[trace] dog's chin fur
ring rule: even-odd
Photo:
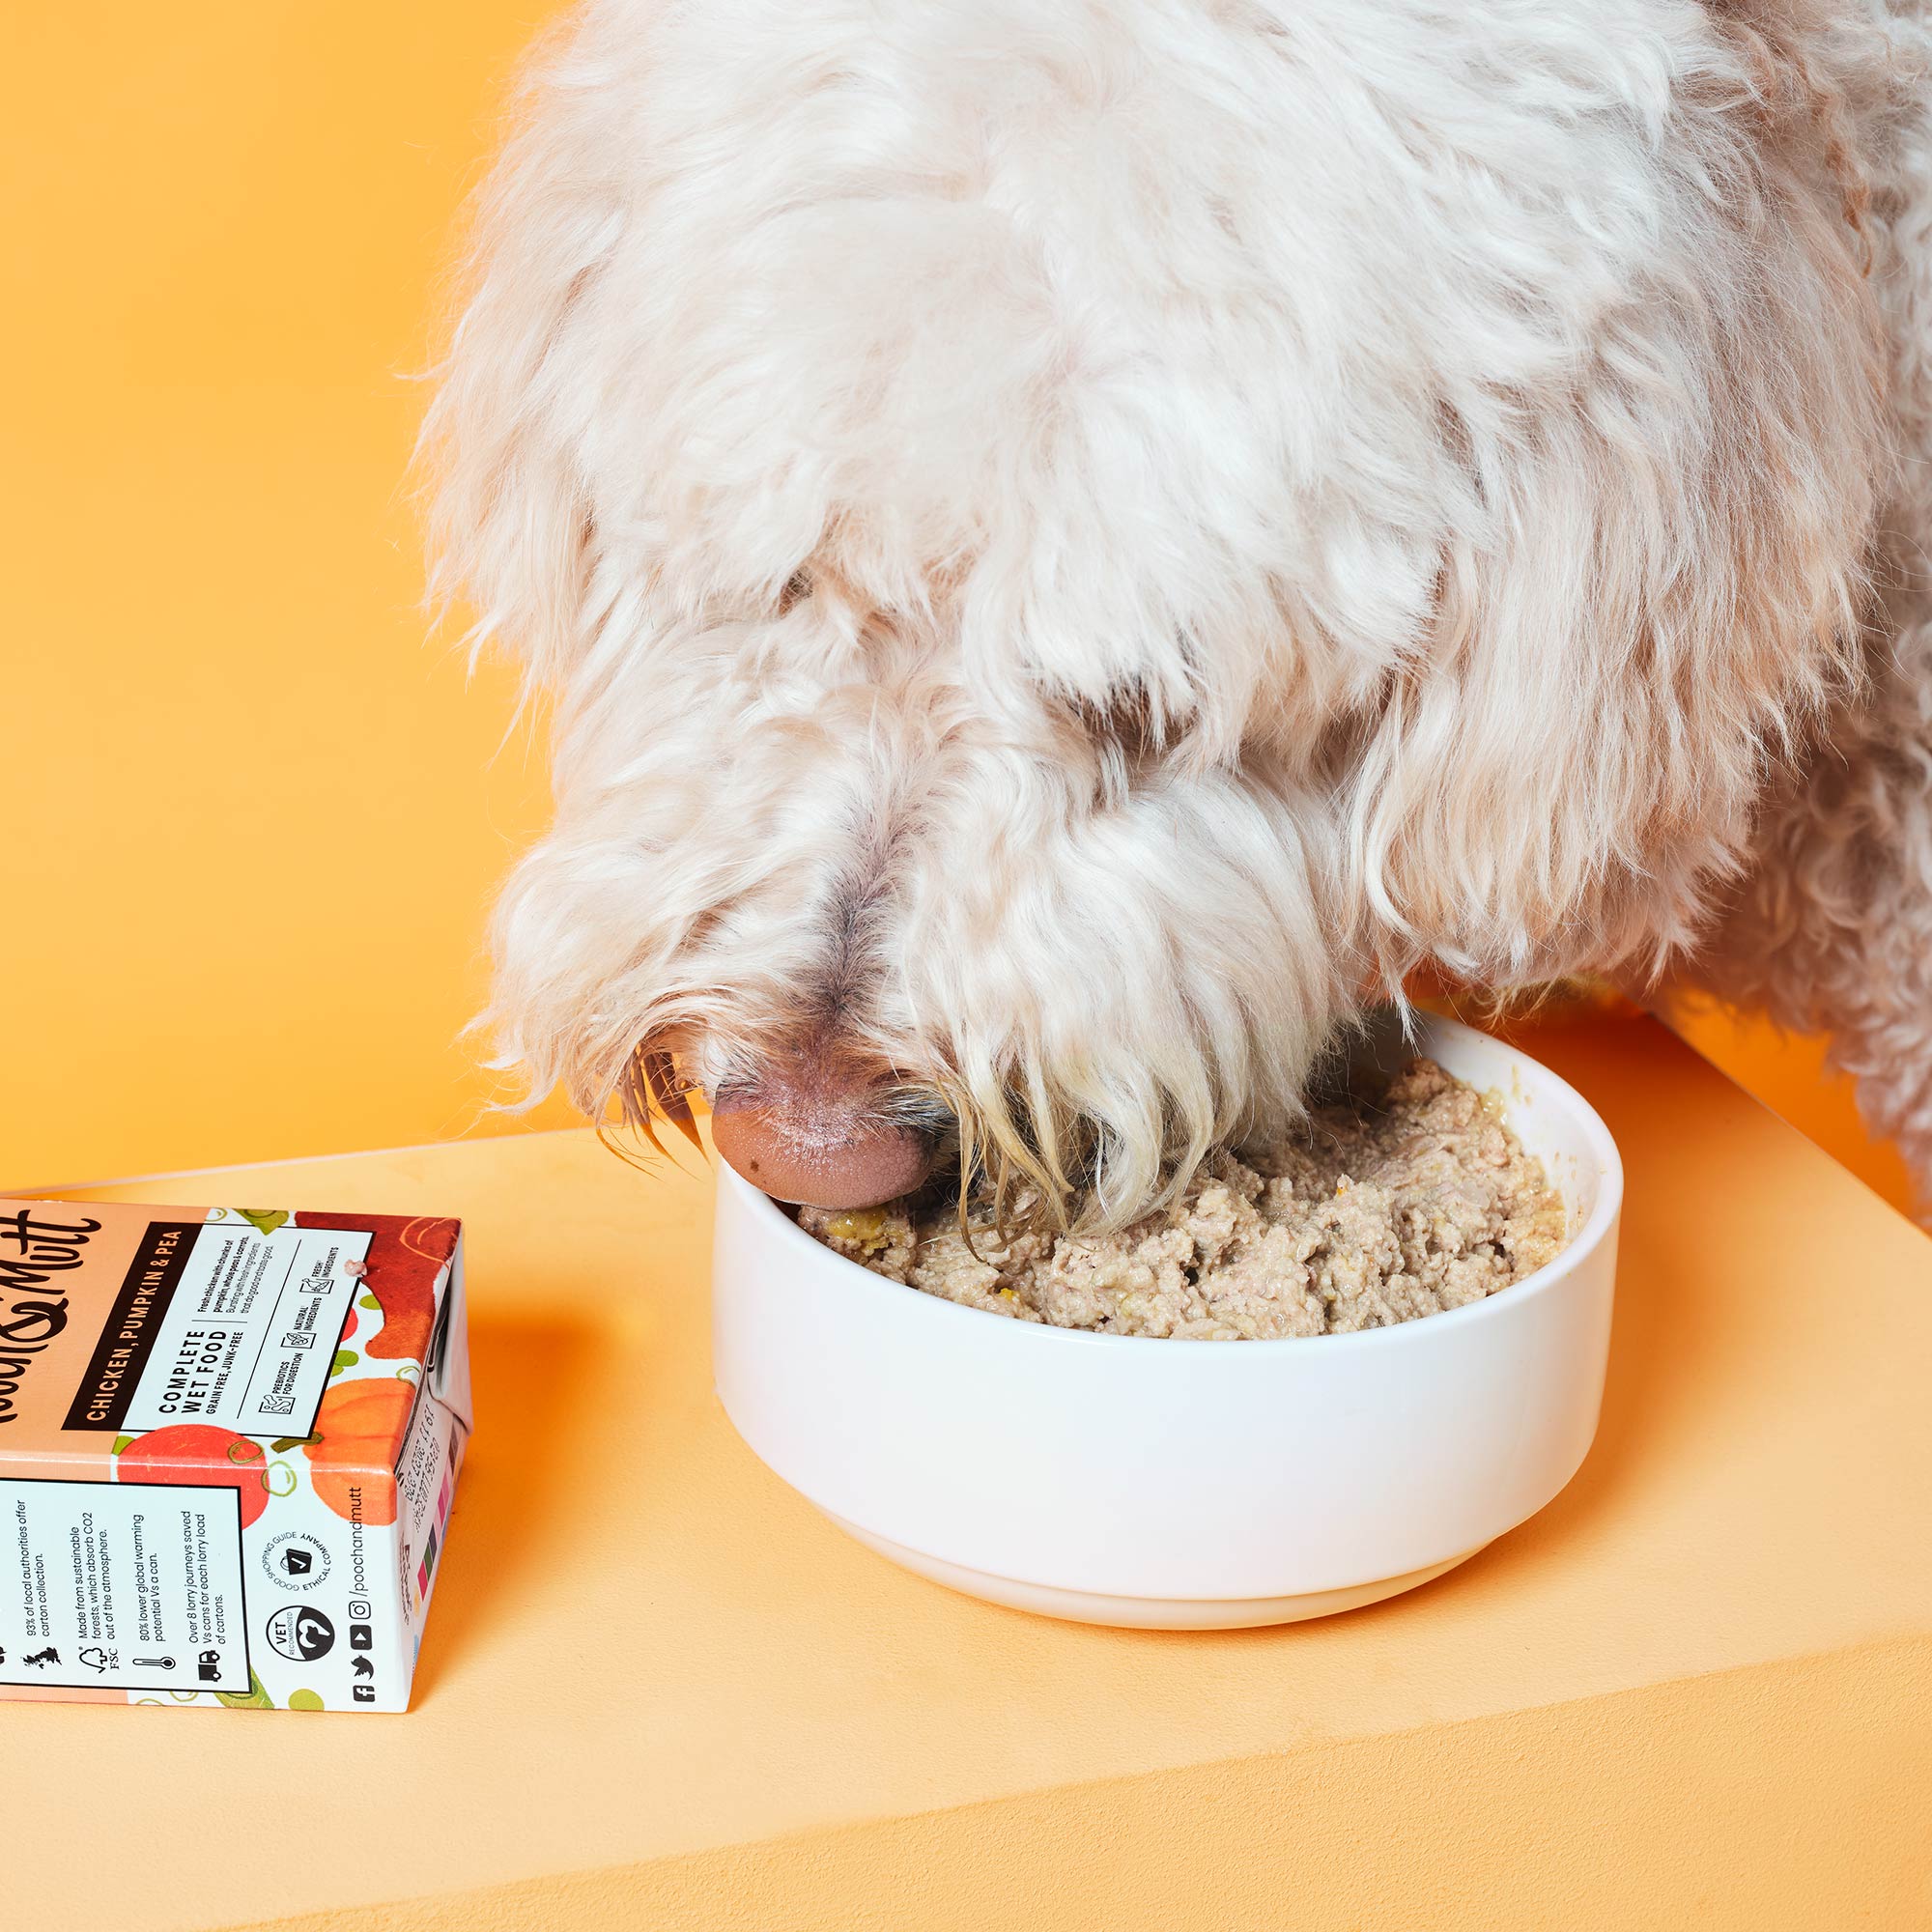
[[[1898,332],[1932,314],[1922,23],[1828,0],[1538,0],[1472,11],[1429,0],[808,0],[593,1],[539,49],[479,214],[459,324],[426,431],[440,590],[465,595],[558,700],[555,827],[516,870],[499,909],[495,1019],[506,1058],[600,1116],[646,1049],[715,1089],[825,1040],[900,1084],[905,1108],[955,1118],[970,1156],[1056,1201],[1089,1179],[1101,1221],[1163,1199],[1214,1141],[1293,1111],[1316,1056],[1365,997],[1429,958],[1492,986],[1584,970],[1653,976],[1694,951],[1713,912],[1752,902],[1765,792],[1889,692],[1889,644],[1925,617],[1895,579],[1888,630],[1873,630],[1895,458],[1924,460],[1932,379]],[[1932,1160],[1924,983],[1915,1040]],[[1877,701],[1901,718],[1932,689],[1923,678]],[[1804,926],[1802,867],[1776,890]]]

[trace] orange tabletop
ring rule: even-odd
[[[394,1718],[43,1705],[0,1706],[8,1927],[164,1932],[284,1922],[299,1928],[1003,1928],[1481,1927],[1617,1925],[1919,1926],[1932,1922],[1932,1243],[1647,1019],[1550,1022],[1525,1040],[1598,1104],[1623,1147],[1630,1179],[1615,1339],[1601,1438],[1577,1479],[1540,1518],[1414,1596],[1317,1624],[1217,1635],[1122,1633],[1057,1624],[970,1602],[890,1567],[821,1520],[741,1446],[710,1393],[706,1333],[709,1179],[696,1167],[642,1178],[572,1131],[223,1172],[216,1193],[339,1208],[455,1212],[469,1223],[477,1428],[410,1715]],[[156,1202],[211,1199],[207,1175],[98,1191]]]

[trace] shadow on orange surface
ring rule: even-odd
[[[1903,1160],[1891,1144],[1872,1137],[1860,1117],[1851,1079],[1826,1066],[1827,1042],[1821,1038],[1788,1036],[1762,1018],[1737,1015],[1714,1008],[1674,1014],[1669,1022],[1696,1050],[1903,1212],[1912,1212],[1914,1189]]]
[[[479,1432],[463,1470],[443,1571],[428,1626],[412,1702],[419,1705],[435,1694],[445,1661],[475,1653],[491,1628],[517,1617],[528,1581],[541,1575],[564,1542],[560,1508],[573,1454],[573,1421],[595,1406],[591,1377],[598,1347],[592,1325],[501,1319],[472,1311],[469,1333],[471,1373],[477,1412],[493,1423]]]

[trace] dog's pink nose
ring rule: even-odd
[[[822,1097],[752,1091],[741,1095],[728,1091],[720,1094],[713,1113],[714,1143],[719,1153],[743,1177],[763,1191],[783,1201],[835,1210],[873,1207],[914,1190],[928,1177],[935,1156],[931,1138],[911,1127],[879,1118],[860,1097],[836,1093]]]

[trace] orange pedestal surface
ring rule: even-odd
[[[9,1925],[169,1932],[283,1922],[301,1928],[917,1928],[1231,1932],[1236,1927],[1925,1926],[1932,1915],[1932,1242],[1650,1021],[1599,1018],[1540,1029],[1527,1042],[1594,1099],[1623,1145],[1630,1179],[1615,1340],[1601,1438],[1577,1481],[1543,1516],[1415,1595],[1323,1623],[1223,1635],[1130,1634],[1054,1624],[952,1596],[867,1554],[770,1476],[732,1435],[709,1389],[705,1294],[710,1182],[700,1172],[636,1175],[572,1132],[230,1171],[221,1196],[462,1215],[469,1229],[477,1430],[410,1716],[374,1719],[31,1704],[0,1716]],[[203,1176],[111,1190],[152,1200],[207,1198]],[[1002,1437],[986,1453],[1025,1463],[1027,1443]]]

